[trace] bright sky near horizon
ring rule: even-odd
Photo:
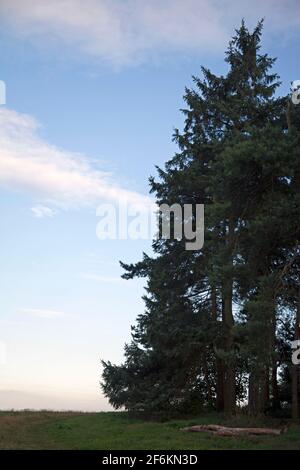
[[[116,204],[122,199],[143,203],[148,201],[148,176],[155,173],[155,165],[162,165],[174,155],[175,147],[171,140],[174,127],[182,127],[183,88],[192,85],[191,75],[200,75],[200,65],[207,66],[217,73],[225,73],[224,54],[229,38],[244,16],[249,29],[265,16],[263,50],[278,58],[275,68],[282,78],[281,94],[287,94],[291,80],[300,79],[298,48],[300,36],[300,4],[298,0],[278,1],[194,0],[5,0],[0,0],[0,79],[6,82],[8,102],[0,107],[0,208],[1,212],[0,319],[0,408],[40,408],[94,410],[105,410],[110,408],[100,390],[100,358],[118,363],[122,361],[124,343],[130,339],[130,326],[143,310],[143,281],[121,281],[119,261],[132,262],[139,260],[143,251],[150,252],[150,240],[99,240],[96,236],[96,206],[107,201]]]

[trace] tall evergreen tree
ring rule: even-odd
[[[131,265],[121,264],[125,270],[124,278],[147,277],[146,311],[139,316],[133,329],[132,342],[125,347],[125,364],[118,366],[103,362],[103,389],[113,406],[139,410],[189,409],[196,406],[212,406],[227,412],[234,412],[237,402],[244,402],[248,391],[250,413],[256,414],[279,402],[278,377],[278,316],[281,310],[290,311],[293,300],[286,292],[297,274],[298,221],[300,203],[297,183],[299,163],[299,128],[287,133],[286,100],[275,95],[280,80],[272,70],[275,60],[260,52],[262,27],[261,21],[251,34],[243,23],[229,44],[225,59],[229,67],[227,76],[218,76],[202,67],[203,79],[194,77],[195,89],[187,89],[184,97],[187,107],[183,112],[186,118],[183,132],[175,131],[174,138],[180,150],[158,173],[159,179],[150,178],[150,185],[158,204],[205,204],[205,245],[201,251],[186,251],[185,240],[157,240],[153,242],[154,257],[144,256],[142,261]],[[288,218],[289,226],[282,221]]]

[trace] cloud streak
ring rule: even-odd
[[[84,5],[81,0],[48,0],[44,2],[37,0],[0,0],[0,15],[4,24],[10,25],[16,33],[37,43],[41,42],[63,44],[89,56],[97,58],[118,66],[140,63],[148,59],[171,51],[189,53],[213,52],[224,48],[224,44],[232,32],[232,28],[237,26],[243,17],[251,23],[255,23],[262,17],[266,17],[269,32],[282,34],[289,34],[300,26],[299,0],[288,0],[284,2],[277,0],[253,0],[249,2],[238,0],[146,0],[85,0]]]
[[[31,210],[36,217],[53,216],[56,208],[65,209],[95,205],[104,201],[115,203],[126,201],[131,204],[149,205],[151,200],[147,197],[135,192],[121,188],[113,179],[109,173],[103,172],[91,165],[90,161],[87,157],[60,149],[41,139],[38,134],[38,124],[32,117],[4,108],[0,108],[0,186],[11,190],[26,191],[32,193],[41,202]]]
[[[56,213],[57,212],[53,209],[49,207],[39,204],[38,205],[31,208],[32,213],[35,218],[46,218],[44,217],[52,218]]]

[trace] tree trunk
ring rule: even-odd
[[[263,414],[269,401],[269,394],[270,390],[269,385],[269,370],[267,367],[263,369],[258,368],[257,370],[253,371],[249,374],[248,395],[248,414],[252,416],[256,416],[260,414]]]
[[[299,383],[298,370],[298,366],[293,364],[292,369],[292,418],[296,420],[300,419],[299,418]]]
[[[280,409],[281,405],[280,403],[278,383],[277,377],[277,373],[278,365],[277,367],[276,348],[276,329],[277,325],[276,312],[276,301],[277,300],[273,299],[273,308],[271,322],[271,351],[272,363],[271,380],[272,402],[272,410],[276,410]]]
[[[224,411],[224,363],[222,359],[218,358],[216,360],[216,382],[217,390],[216,405],[216,409],[219,413],[220,412]]]
[[[272,375],[271,379],[272,387],[272,408],[273,410],[277,410],[281,408],[281,406],[279,394],[279,390],[277,376],[277,365],[274,365],[272,368]]]
[[[225,276],[226,277],[223,281],[223,295],[224,301],[223,318],[223,322],[225,338],[225,351],[229,356],[233,351],[233,331],[234,321],[232,309],[233,283],[232,273],[228,272]],[[224,412],[235,413],[236,397],[235,370],[233,360],[229,357],[225,360],[224,377]],[[227,241],[229,257],[229,270],[231,272],[234,241],[234,222],[232,217],[229,217],[228,234]]]
[[[224,378],[224,411],[226,412],[235,413],[235,402],[236,398],[235,393],[235,372],[233,363],[231,358],[227,358],[225,363]],[[224,315],[225,339],[225,350],[228,354],[232,353],[233,341],[233,334],[232,329],[234,324],[233,320],[232,311],[232,294],[228,292],[225,294],[224,311]]]
[[[293,419],[299,419],[299,372],[298,370],[299,366],[293,363],[292,368],[292,415]],[[300,288],[299,286],[298,293],[297,311],[296,315],[295,334],[294,339],[299,341],[300,337]]]
[[[213,396],[213,386],[210,379],[209,370],[206,353],[205,351],[203,354],[203,360],[202,358],[203,366],[204,378],[206,386],[207,392],[207,397],[208,403],[210,407],[213,407],[213,401],[214,403]]]
[[[255,416],[259,414],[259,386],[257,377],[255,373],[251,372],[249,375],[248,394],[248,412],[251,416]]]
[[[224,411],[224,363],[222,359],[216,356],[215,364],[216,372],[216,410],[219,412]],[[212,320],[216,322],[218,317],[217,308],[217,299],[216,288],[212,285],[211,294],[212,316]]]
[[[270,380],[269,367],[267,364],[264,369],[261,371],[260,386],[260,400],[259,407],[260,413],[264,413],[270,402]]]
[[[248,435],[261,436],[267,435],[278,436],[283,433],[286,432],[287,428],[278,429],[270,428],[236,428],[224,426],[213,424],[206,425],[196,425],[180,429],[183,431],[188,432],[210,432],[218,436],[230,437]]]

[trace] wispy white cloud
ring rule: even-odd
[[[54,215],[56,208],[66,209],[98,204],[104,201],[116,203],[127,200],[129,204],[140,204],[146,206],[150,204],[150,198],[135,192],[124,189],[114,181],[111,174],[99,170],[92,165],[89,158],[60,149],[50,144],[38,136],[38,124],[32,117],[4,108],[0,108],[0,186],[13,190],[30,191],[39,201],[39,205],[32,209],[34,215],[38,217]]]
[[[126,64],[142,60],[145,53],[151,54],[158,49],[176,49],[185,47],[204,48],[204,44],[209,38],[211,48],[218,43],[222,37],[224,30],[219,28],[218,19],[215,15],[215,10],[207,0],[152,0],[148,1],[134,0],[85,0],[84,4],[79,0],[48,0],[44,2],[37,0],[2,0],[0,10],[1,16],[9,21],[20,34],[38,41],[47,38],[47,42],[64,41],[66,46],[70,45],[91,56],[97,57],[118,65]]]
[[[40,204],[31,208],[31,210],[33,214],[34,217],[39,218],[43,218],[47,217],[49,218],[53,217],[56,213],[57,212],[56,210],[46,206]]]
[[[38,0],[0,0],[0,14],[4,22],[11,25],[16,32],[40,44],[43,40],[61,45],[61,41],[79,51],[117,65],[136,63],[168,51],[201,52],[210,53],[224,47],[224,42],[243,17],[254,22],[265,16],[267,20],[267,29],[271,32],[289,33],[300,25],[299,0],[288,0],[284,2],[277,0],[255,0],[251,2],[240,0],[86,0],[49,0],[42,2]]]
[[[60,311],[47,310],[43,309],[24,308],[20,310],[22,313],[30,315],[35,317],[47,319],[54,319],[59,318],[65,316],[65,313]]]

